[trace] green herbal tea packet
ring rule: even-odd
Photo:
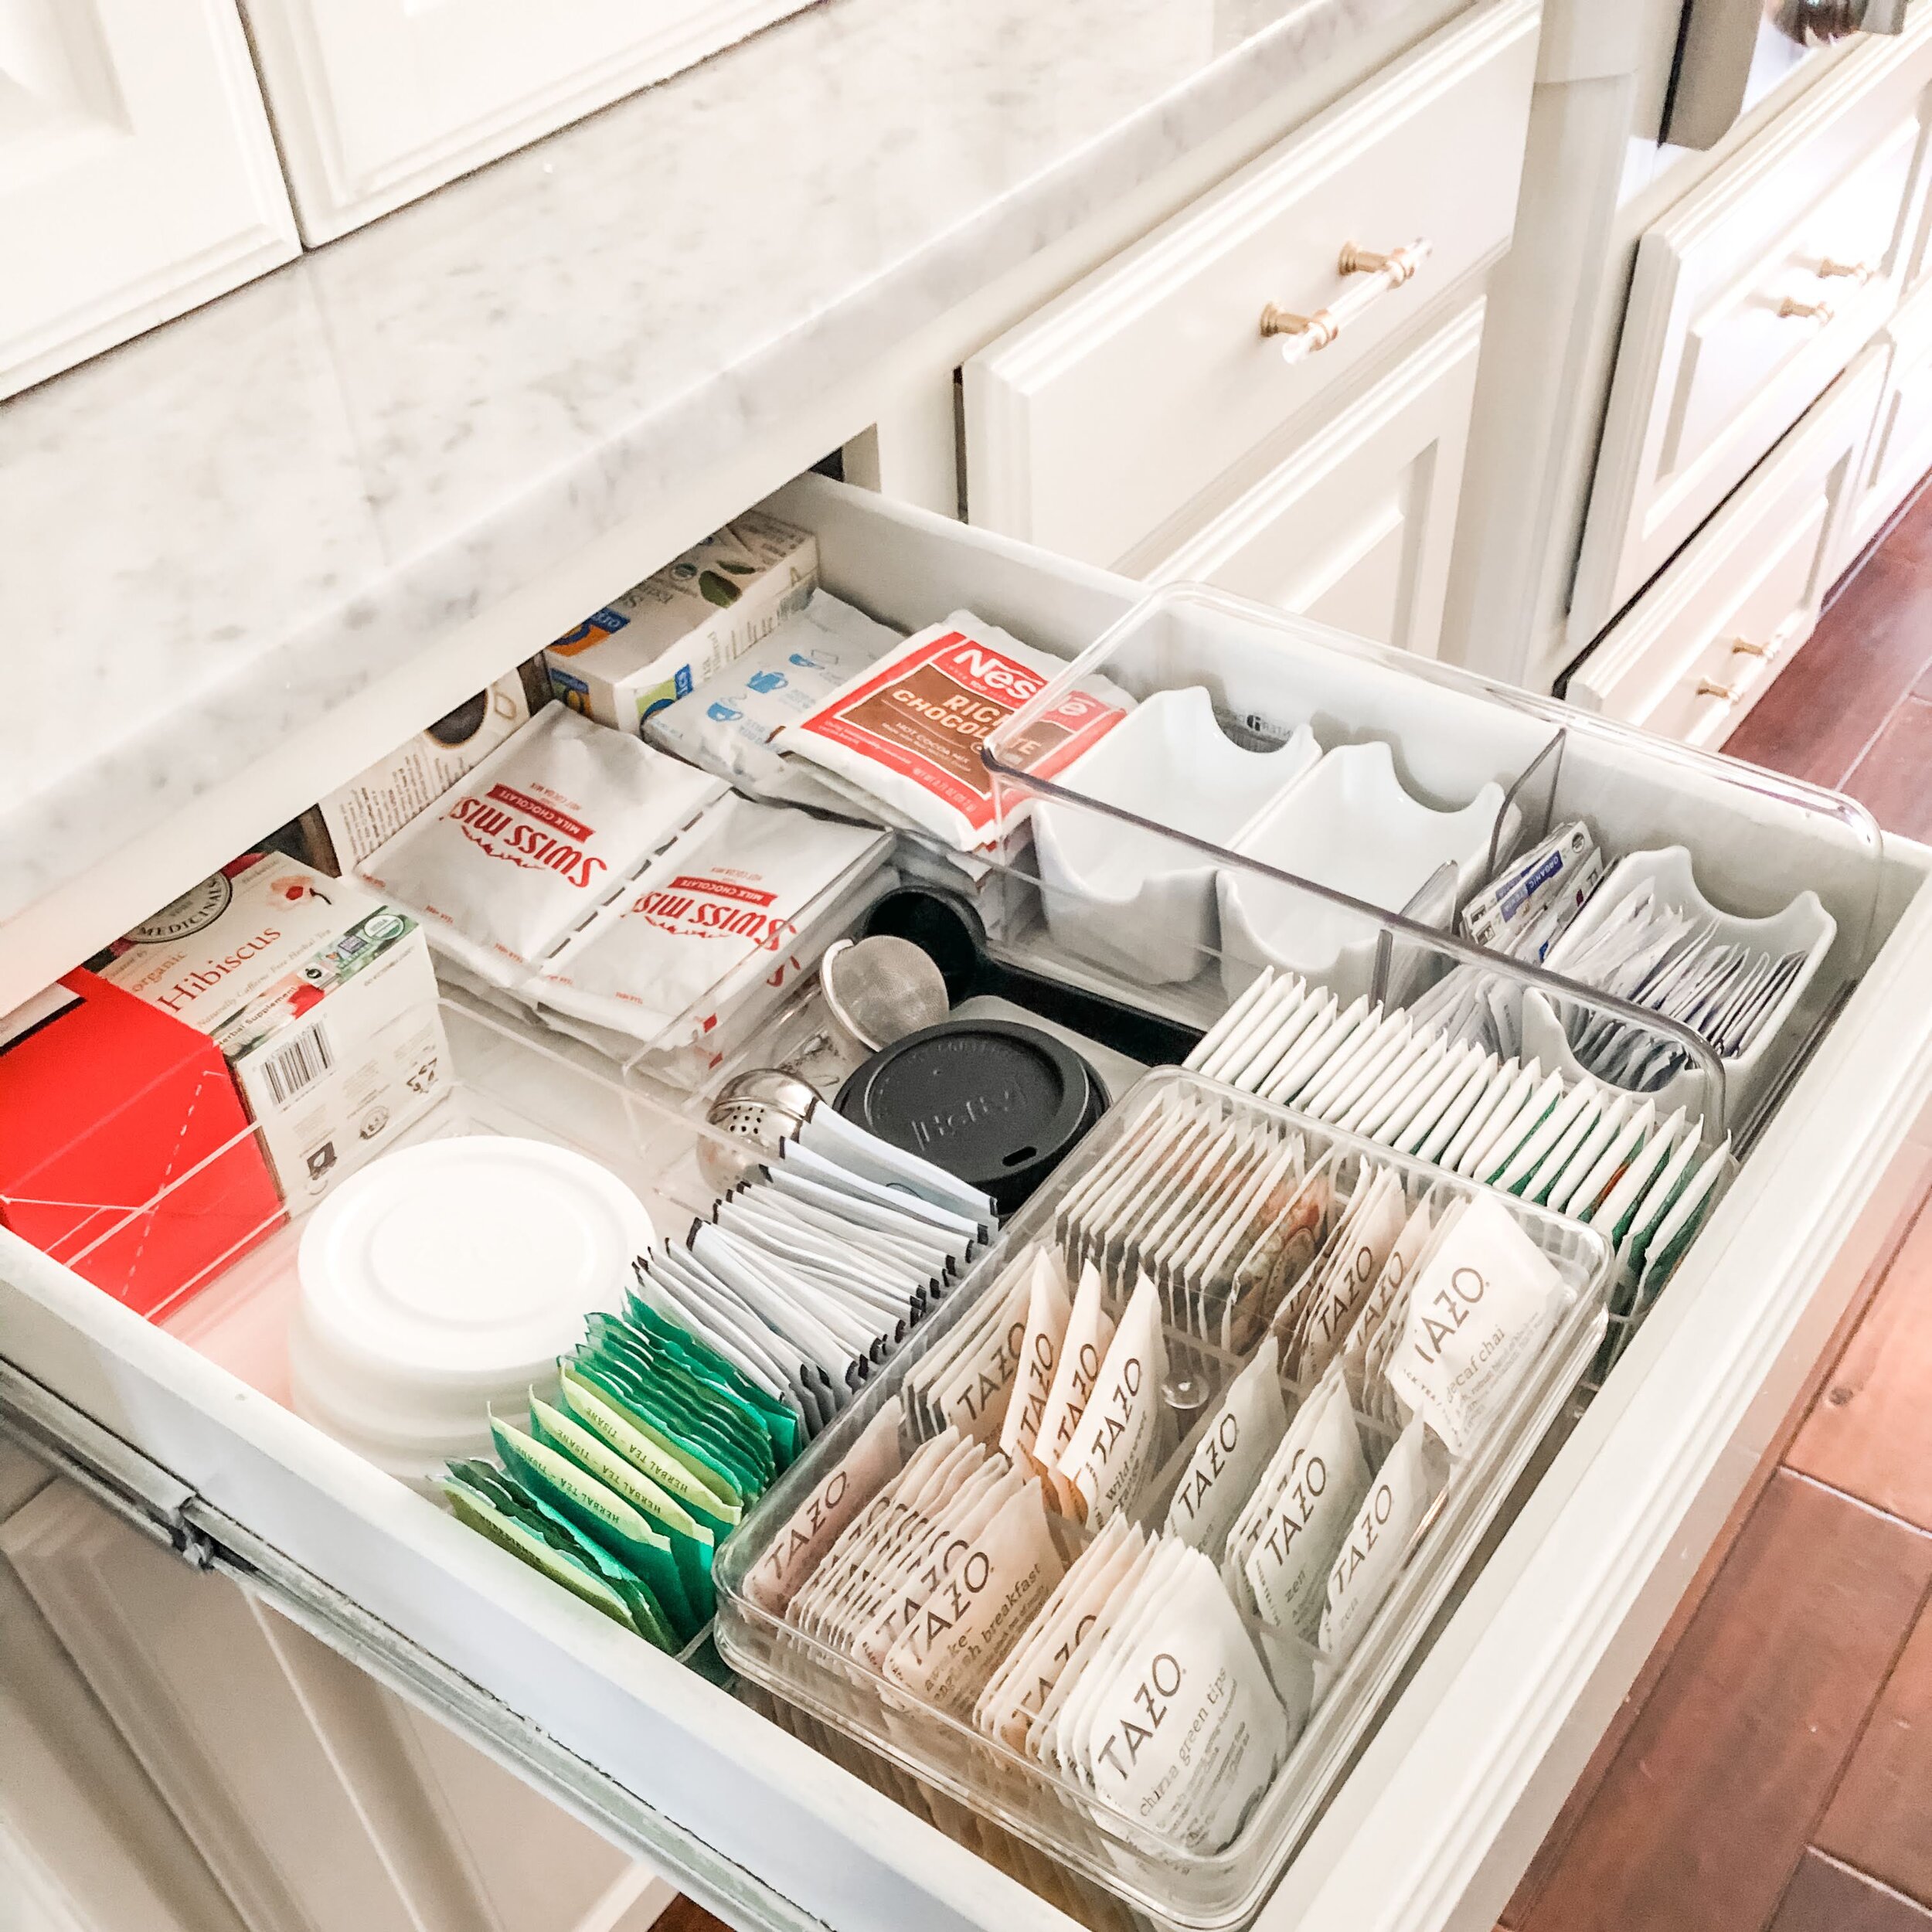
[[[560,1360],[560,1389],[570,1411],[638,1466],[719,1539],[740,1521],[743,1507],[721,1477],[668,1443],[661,1428],[634,1404],[625,1383],[583,1351]]]
[[[675,1636],[674,1649],[695,1635],[702,1622],[688,1599],[668,1539],[620,1495],[567,1457],[492,1417],[492,1435],[507,1466],[532,1490],[539,1503],[547,1503],[604,1550],[626,1566],[648,1589]]]
[[[800,1417],[791,1407],[746,1376],[741,1369],[695,1334],[654,1310],[633,1292],[627,1291],[626,1321],[676,1352],[695,1372],[730,1392],[759,1416],[771,1441],[776,1470],[783,1471],[796,1457],[799,1447]]]
[[[612,1556],[544,1502],[523,1492],[513,1477],[487,1463],[451,1463],[449,1473],[502,1522],[524,1533],[515,1554],[532,1557],[536,1549],[546,1549],[617,1600],[619,1621],[634,1634],[660,1649],[675,1653],[679,1644],[651,1592]],[[569,1577],[559,1577],[548,1563],[536,1566],[568,1587]],[[609,1607],[600,1597],[593,1599],[600,1611]]]
[[[697,1375],[672,1351],[614,1317],[600,1313],[592,1315],[587,1323],[594,1351],[635,1371],[695,1430],[714,1435],[730,1453],[733,1461],[747,1470],[752,1492],[762,1492],[777,1473],[772,1444],[760,1419],[744,1404]]]
[[[715,1547],[713,1534],[643,1471],[576,1419],[532,1395],[532,1434],[537,1440],[565,1455],[628,1502],[668,1539],[686,1595],[701,1623],[709,1621],[716,1607],[711,1570]]]
[[[658,1647],[674,1651],[679,1647],[668,1618],[646,1585],[602,1546],[543,1499],[523,1489],[513,1474],[481,1460],[450,1464],[451,1475],[488,1502],[500,1513],[586,1570],[620,1599],[631,1628]]]
[[[438,1480],[456,1517],[522,1561],[544,1574],[629,1631],[636,1629],[623,1598],[579,1558],[556,1548],[519,1520],[499,1509],[492,1498],[457,1478],[453,1471]]]
[[[741,1505],[768,1485],[772,1468],[769,1440],[759,1428],[755,1452],[742,1432],[751,1425],[742,1413],[727,1417],[713,1391],[698,1398],[659,1362],[654,1362],[600,1324],[588,1352],[607,1376],[625,1389],[634,1401],[668,1436],[674,1453],[684,1452],[699,1460]]]

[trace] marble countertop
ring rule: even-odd
[[[0,408],[0,912],[1,923],[271,753],[286,735],[595,539],[670,496],[693,464],[744,454],[803,396],[821,393],[1138,185],[1413,0],[832,0]]]

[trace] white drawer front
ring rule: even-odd
[[[1669,559],[1883,323],[1912,255],[1927,180],[1925,127],[1932,111],[1932,15],[1923,15],[1904,40],[1876,40],[1860,48],[1754,143],[1644,234],[1639,246],[1573,594],[1570,634],[1577,645],[1586,644]]]
[[[1502,248],[1513,223],[1539,12],[1536,0],[1487,0],[1238,175],[971,359],[964,367],[968,510],[973,522],[1087,561],[1111,564],[1182,509],[1452,284]],[[1308,315],[1344,298],[1352,284],[1338,269],[1345,247],[1386,252],[1421,239],[1431,248],[1413,280],[1377,294],[1330,345],[1291,365],[1260,325],[1268,305]]]
[[[1422,655],[1436,655],[1481,343],[1483,304],[1478,300],[1326,423],[1298,434],[1294,452],[1192,538],[1145,573],[1150,581],[1201,581]]]
[[[1268,1932],[1442,1927],[1510,1815],[1546,1794],[1536,1775],[1586,1684],[1636,1667],[1668,1566],[1697,1561],[1753,1460],[1744,1442],[1760,1405],[1781,1406],[1835,1320],[1829,1258],[1932,1089],[1932,894],[1919,892],[1931,854],[1901,846],[1886,862],[1888,918],[1903,920],[1654,1316],[1398,1701],[1260,1920]],[[999,1932],[1072,1932],[1072,1918],[973,1850],[977,1823],[934,1808],[959,1833],[950,1836],[685,1668],[636,1641],[209,1359],[0,1232],[0,1355],[114,1431],[260,1540],[264,1574],[287,1559],[342,1597],[352,1642],[404,1645],[453,1709],[499,1710],[505,1752],[743,1924]],[[776,511],[817,531],[828,587],[907,624],[962,604],[1067,655],[1128,608],[1138,586],[1000,539],[808,478],[774,500]],[[1639,735],[1594,726],[1579,750],[1614,837],[1694,810],[1713,788],[1710,770]],[[1574,714],[1526,695],[1519,703],[1553,723]]]
[[[1875,344],[1826,395],[1578,665],[1567,686],[1570,701],[1684,742],[1708,747],[1720,743],[1761,696],[1789,655],[1809,635],[1841,551],[1840,535],[1883,381],[1886,352]]]
[[[1841,570],[1856,558],[1932,466],[1932,290],[1912,300],[1888,327],[1883,341],[1889,352],[1889,366],[1869,442],[1860,468],[1856,496],[1837,548],[1835,567]]]

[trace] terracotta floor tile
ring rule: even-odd
[[[1814,1841],[1818,1847],[1932,1908],[1932,1614],[1923,1614],[1874,1709]]]
[[[1896,516],[1876,545],[1889,556],[1932,569],[1932,490],[1922,479],[1916,495]]]
[[[672,1901],[655,1922],[652,1932],[730,1932],[725,1924],[685,1896],[681,1895]],[[1889,1932],[1889,1928],[1876,1927],[1874,1932]]]
[[[1883,1284],[1786,1454],[1788,1466],[1932,1532],[1932,1211],[1921,1214],[1894,1260]]]
[[[1932,835],[1932,701],[1915,696],[1904,700],[1845,781],[1842,788],[1869,807],[1883,828],[1921,839]],[[1927,606],[1928,636],[1932,636],[1932,606]]]
[[[1810,1851],[1805,1856],[1767,1932],[1932,1932],[1932,1916],[1861,1875]]]
[[[1783,1471],[1772,1479],[1526,1922],[1528,1932],[1760,1932],[1770,1919],[1932,1579],[1932,1539]]]
[[[1731,755],[1827,786],[1838,787],[1932,661],[1932,569],[1895,556],[1882,549],[1848,584],[1820,621],[1818,628],[1723,748]]]

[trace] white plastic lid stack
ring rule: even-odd
[[[605,1167],[571,1149],[528,1138],[483,1134],[437,1139],[389,1154],[343,1182],[311,1216],[299,1249],[300,1299],[289,1342],[291,1392],[295,1411],[393,1475],[423,1485],[449,1460],[488,1451],[489,1410],[515,1418],[527,1412],[529,1389],[554,1383],[556,1358],[580,1339],[587,1313],[621,1309],[632,1260],[654,1246],[651,1219],[634,1192]]]

